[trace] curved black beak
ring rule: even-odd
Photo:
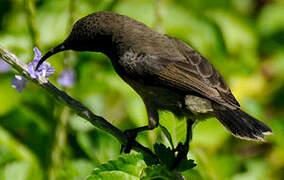
[[[37,70],[44,61],[51,56],[57,53],[62,51],[67,50],[67,49],[64,44],[61,44],[57,46],[50,50],[41,58],[36,67],[35,70]]]

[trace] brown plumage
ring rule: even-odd
[[[239,105],[225,81],[215,68],[201,55],[184,42],[170,36],[161,34],[151,29],[142,23],[125,16],[110,12],[99,12],[87,16],[77,21],[69,37],[61,44],[50,51],[41,59],[40,64],[50,56],[58,52],[66,50],[89,51],[101,52],[107,55],[110,59],[116,72],[142,97],[147,109],[149,125],[125,132],[130,137],[135,138],[138,132],[155,128],[158,124],[159,117],[158,110],[169,110],[179,117],[185,116],[193,121],[210,117],[215,117],[234,135],[245,139],[260,140],[264,138],[264,134],[272,133],[270,128],[263,123],[250,116],[241,110]]]

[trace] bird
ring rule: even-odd
[[[233,135],[241,139],[260,141],[264,139],[264,135],[272,134],[272,130],[265,124],[241,110],[240,105],[232,93],[229,87],[221,75],[207,59],[183,41],[169,35],[159,33],[142,23],[127,16],[112,12],[100,11],[88,15],[78,20],[74,25],[68,37],[61,43],[47,52],[40,60],[36,68],[37,69],[46,59],[55,54],[66,50],[100,52],[104,53],[110,60],[117,74],[128,84],[133,88],[142,99],[146,108],[148,120],[148,125],[123,131],[128,139],[126,144],[121,148],[125,153],[129,153],[132,145],[138,133],[147,130],[152,130],[159,125],[159,111],[170,111],[178,118],[186,118],[187,126],[186,139],[184,143],[179,143],[176,148],[177,154],[177,163],[186,156],[189,150],[189,143],[191,136],[192,127],[195,123],[205,119],[215,117]]]

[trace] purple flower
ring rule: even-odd
[[[34,56],[34,60],[28,64],[28,71],[32,79],[33,78],[37,78],[42,77],[47,78],[56,71],[52,68],[48,62],[44,62],[38,69],[36,72],[35,69],[42,56],[40,50],[36,47],[33,49],[35,54]],[[27,80],[22,76],[16,75],[15,74],[15,78],[11,80],[12,86],[12,87],[17,89],[18,92],[21,92],[26,85]]]
[[[12,86],[14,89],[15,87],[17,91],[20,92],[21,92],[26,85],[27,80],[22,76],[18,75],[15,75],[15,78],[11,80]]]
[[[70,69],[65,69],[67,70],[62,71],[58,79],[57,80],[60,85],[67,87],[72,87],[75,81],[75,75],[74,71]]]
[[[55,70],[53,67],[51,67],[49,62],[43,62],[43,64],[39,67],[37,71],[35,71],[35,69],[42,56],[40,50],[36,47],[33,49],[35,54],[34,56],[34,60],[28,64],[28,71],[32,79],[36,78],[41,77],[47,78],[52,74],[56,71]]]
[[[3,60],[1,58],[0,61],[0,72],[5,73],[5,72],[9,72],[11,70],[11,66]]]

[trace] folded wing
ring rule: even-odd
[[[156,72],[155,71],[155,75],[163,85],[170,86],[173,88],[176,88],[183,91],[194,92],[199,94],[204,97],[214,101],[220,104],[233,109],[239,108],[240,106],[231,91],[222,77],[217,71],[204,57],[194,50],[189,46],[183,42],[177,39],[168,36],[168,37],[184,57],[177,60],[165,60],[161,57],[159,61],[161,62],[167,62],[160,71]],[[156,57],[157,59],[160,57]]]

